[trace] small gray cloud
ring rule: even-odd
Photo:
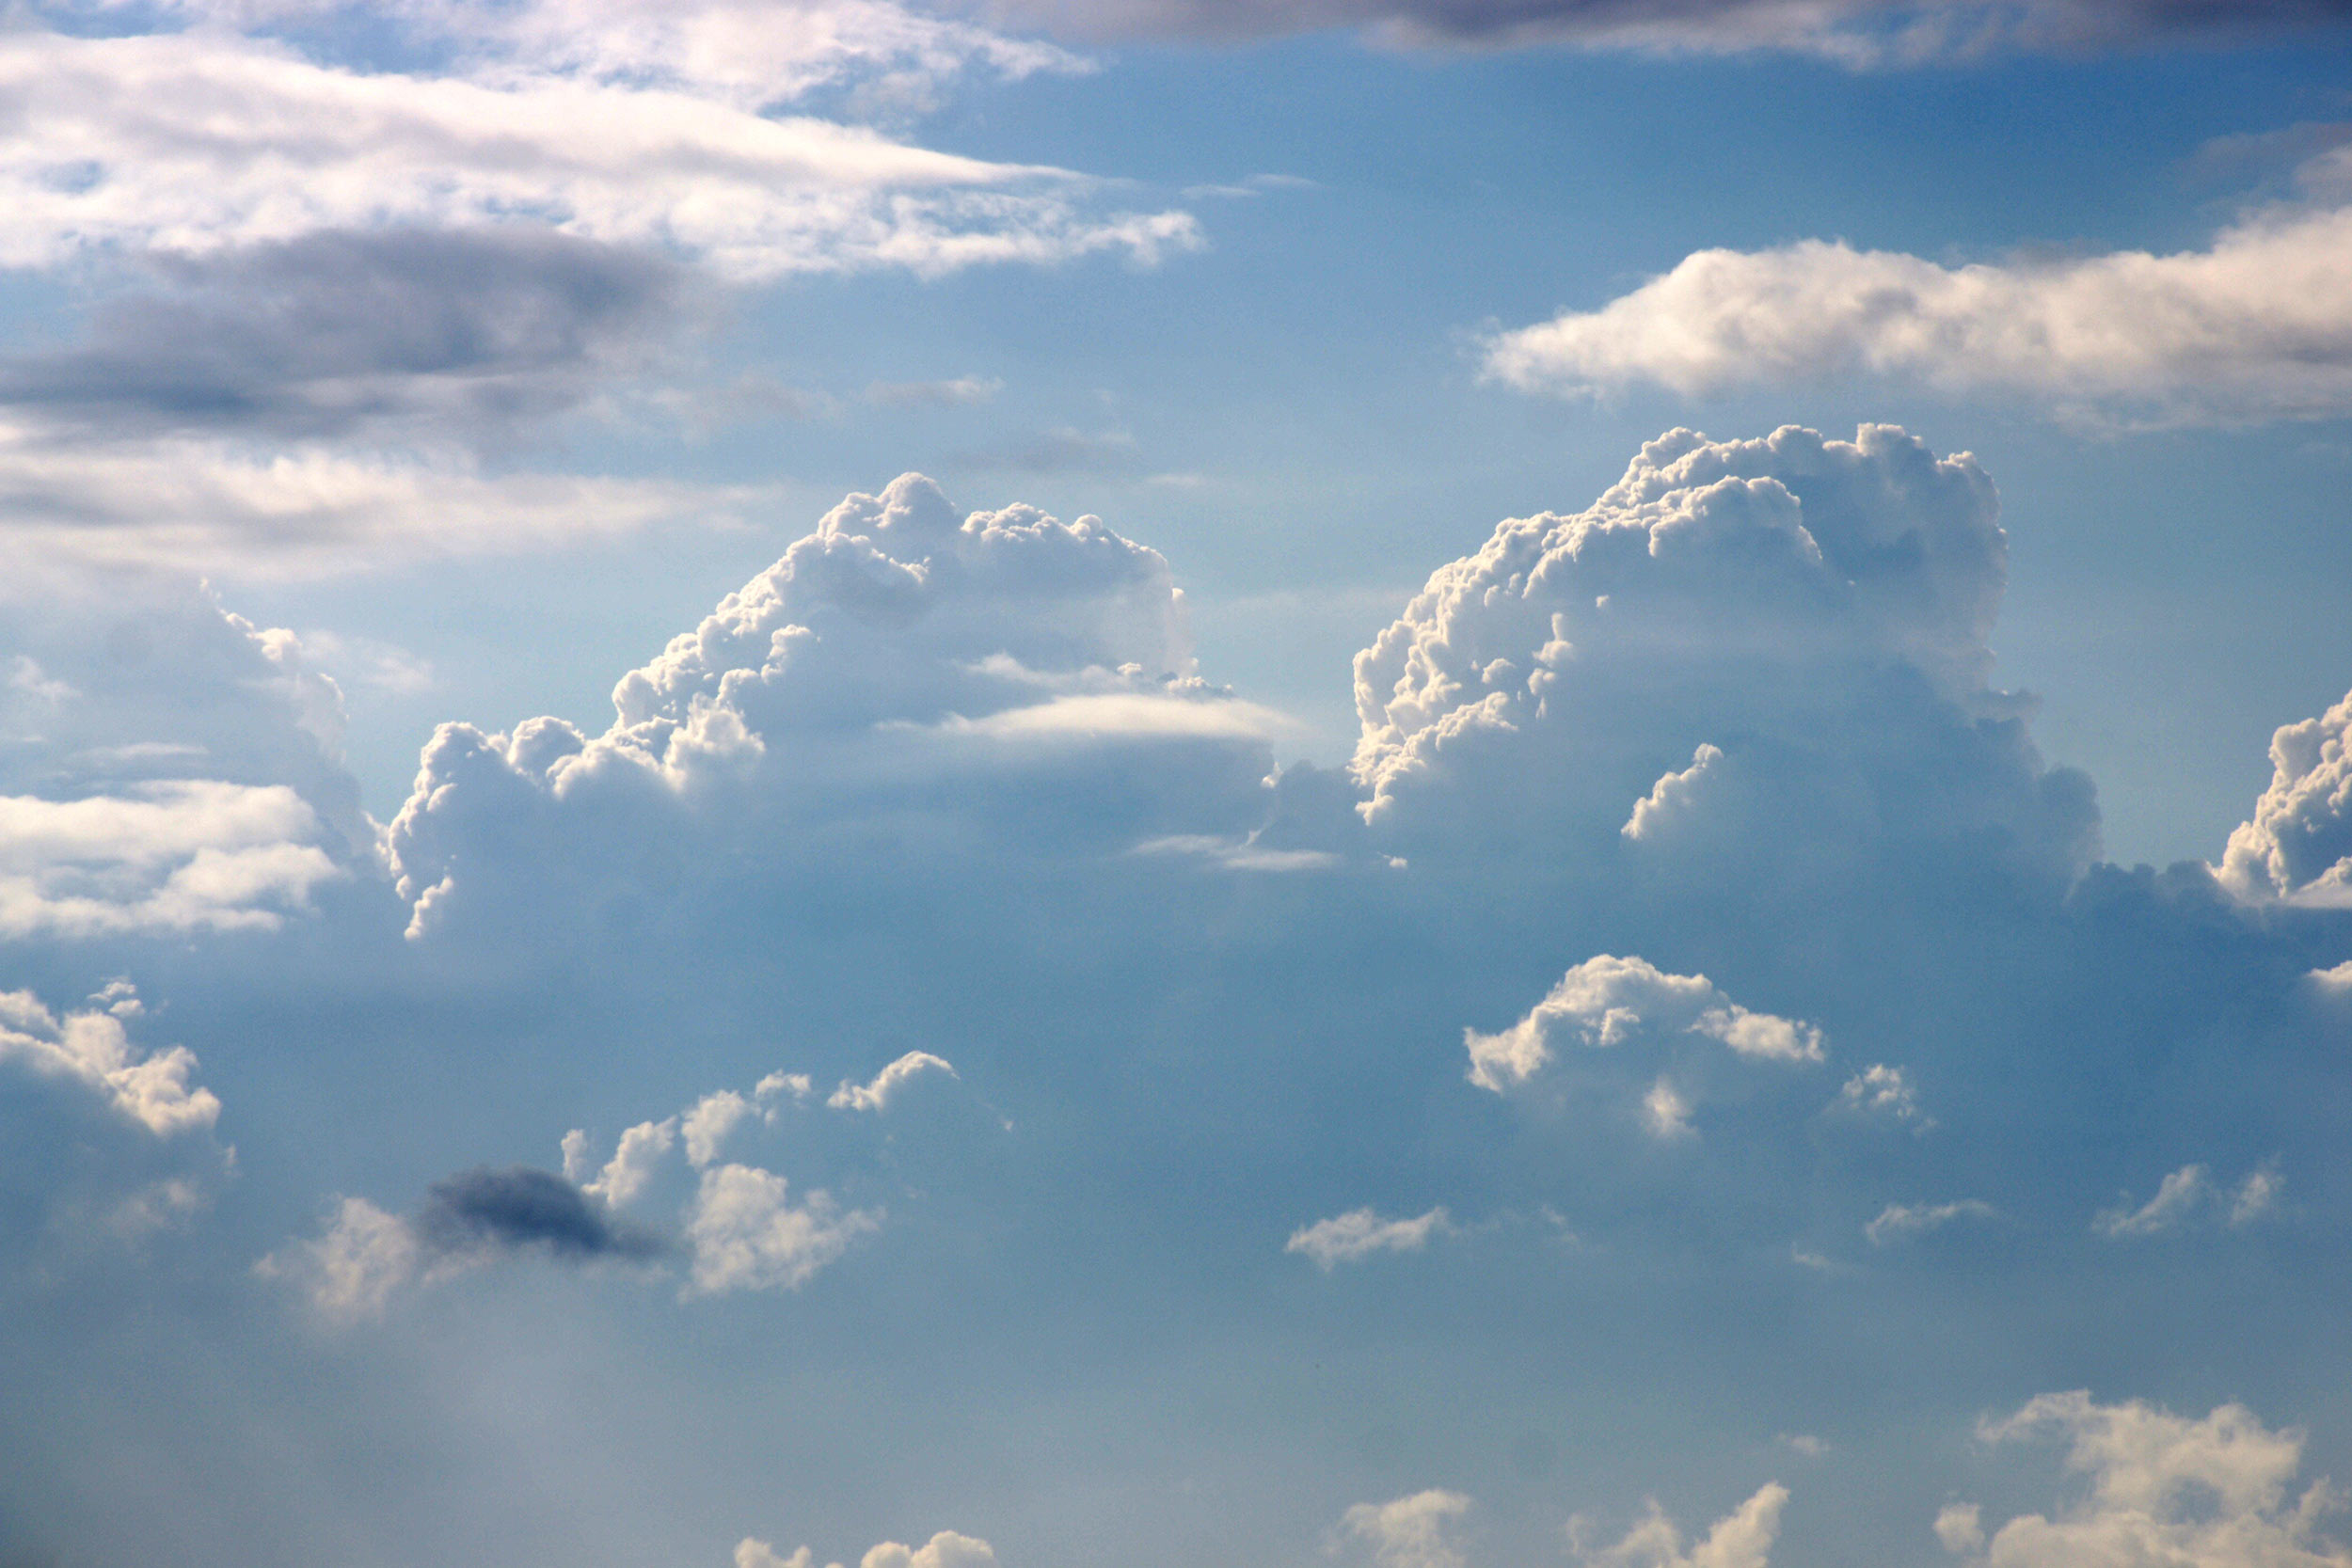
[[[433,1183],[412,1227],[427,1253],[450,1257],[540,1248],[560,1258],[579,1259],[604,1257],[642,1259],[659,1256],[668,1249],[658,1236],[621,1222],[562,1175],[519,1164],[502,1169],[481,1165]]]
[[[147,283],[99,299],[79,342],[0,359],[0,402],[67,433],[107,436],[232,432],[318,439],[373,427],[477,438],[573,407],[608,376],[650,362],[690,309],[695,290],[683,267],[652,252],[519,228],[445,231],[326,232],[205,256],[151,260]]]

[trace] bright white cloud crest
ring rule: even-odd
[[[2275,773],[2249,819],[2233,832],[2217,873],[2224,884],[2244,897],[2283,900],[2324,907],[2352,907],[2352,694],[2319,717],[2279,728],[2269,749]]]
[[[1820,1030],[1805,1022],[1752,1011],[1730,999],[1702,975],[1667,974],[1638,957],[1600,955],[1575,967],[1521,1021],[1496,1035],[1465,1030],[1470,1082],[1500,1094],[1528,1084],[1565,1049],[1601,1050],[1690,1035],[1717,1042],[1741,1056],[1789,1063],[1818,1063],[1825,1056]]]
[[[194,1053],[178,1044],[161,1052],[140,1053],[129,1041],[127,1024],[143,1013],[135,991],[119,982],[91,1000],[92,1006],[59,1017],[29,991],[0,992],[0,1063],[15,1063],[39,1075],[76,1083],[101,1098],[112,1110],[159,1137],[214,1126],[220,1115],[220,1101],[211,1090],[190,1081],[199,1064]]]
[[[1413,1218],[1384,1219],[1372,1207],[1359,1209],[1300,1227],[1288,1238],[1285,1252],[1303,1254],[1327,1274],[1342,1262],[1359,1262],[1380,1252],[1416,1252],[1422,1249],[1432,1234],[1446,1232],[1451,1224],[1446,1208],[1439,1206]]]

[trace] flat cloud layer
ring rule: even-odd
[[[2352,208],[2289,208],[2255,215],[2219,233],[2207,249],[2166,255],[2132,251],[2055,261],[1943,265],[1916,257],[1813,240],[1761,252],[1702,251],[1609,305],[1502,334],[1485,347],[1487,373],[1520,389],[1579,396],[1646,384],[1694,396],[1732,388],[1864,376],[1915,383],[1956,395],[2021,394],[2089,421],[2155,424],[2336,417],[2352,410],[2352,287],[2340,260],[2352,244]]]

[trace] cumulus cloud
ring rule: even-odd
[[[2223,39],[2341,24],[2342,10],[2326,0],[2225,0],[2213,4],[2184,4],[2177,0],[999,0],[998,12],[1088,37],[1154,36],[1260,37],[1344,26],[1364,27],[1391,47],[1479,48],[1557,45],[1674,54],[1726,54],[1766,50],[1819,55],[1853,68],[1889,68],[2011,50],[2077,50],[2135,45],[2168,39]]]
[[[1938,1204],[1889,1204],[1863,1227],[1865,1236],[1875,1246],[1884,1246],[1937,1230],[1963,1220],[1986,1220],[1995,1217],[1994,1208],[1983,1200],[1971,1198]]]
[[[891,1099],[907,1084],[927,1072],[937,1071],[957,1077],[953,1065],[930,1053],[915,1051],[907,1053],[885,1066],[869,1083],[861,1085],[845,1079],[826,1101],[830,1108],[880,1113],[886,1109]]]
[[[1583,1545],[1583,1521],[1572,1518],[1569,1525],[1571,1544],[1580,1561],[1593,1568],[1768,1568],[1771,1550],[1778,1534],[1781,1513],[1789,1497],[1786,1487],[1769,1482],[1730,1514],[1715,1522],[1704,1538],[1686,1546],[1680,1530],[1654,1500],[1650,1503],[1646,1516],[1614,1545],[1596,1550]]]
[[[1582,396],[1646,383],[1694,396],[1736,387],[1864,375],[1919,383],[1951,394],[2024,394],[2084,420],[2151,423],[2335,417],[2352,409],[2352,288],[2336,261],[2352,243],[2352,207],[2292,208],[2264,213],[2220,232],[2205,249],[2158,256],[2138,250],[2067,260],[1946,266],[1923,258],[1811,239],[1763,252],[1701,251],[1607,306],[1498,335],[1485,348],[1487,373],[1523,390]]]
[[[1924,1115],[1918,1103],[1915,1089],[1901,1069],[1884,1064],[1875,1064],[1848,1079],[1833,1104],[1836,1109],[1857,1115],[1883,1117],[1912,1125],[1922,1133],[1934,1125],[1933,1119]]]
[[[1327,1274],[1342,1262],[1359,1262],[1380,1252],[1411,1252],[1422,1250],[1432,1233],[1441,1233],[1452,1227],[1446,1209],[1441,1205],[1412,1218],[1384,1219],[1371,1207],[1359,1209],[1298,1228],[1287,1239],[1285,1252],[1304,1254]]]
[[[2275,775],[2255,805],[2254,816],[2232,833],[2217,876],[2240,897],[2336,908],[2352,907],[2352,693],[2319,718],[2280,727],[2269,747]]]
[[[998,1560],[987,1541],[951,1531],[940,1531],[919,1548],[886,1541],[869,1549],[860,1560],[859,1568],[994,1568]],[[738,1544],[733,1558],[735,1568],[815,1568],[815,1559],[809,1547],[802,1545],[787,1557],[778,1553],[769,1542],[748,1537]]]
[[[1183,602],[1164,559],[1087,515],[1066,524],[1026,506],[959,516],[930,480],[908,474],[879,495],[852,495],[764,572],[614,689],[615,722],[593,740],[559,720],[532,720],[502,735],[445,724],[426,749],[416,791],[390,827],[389,853],[421,937],[479,883],[482,896],[547,900],[550,869],[588,876],[642,842],[734,832],[739,853],[771,855],[793,841],[781,823],[897,818],[944,836],[983,823],[998,842],[1053,840],[1061,852],[1115,852],[1170,833],[1244,832],[1263,816],[1270,754],[1263,713],[1202,685],[1194,673]]]
[[[2067,1445],[2066,1469],[2089,1480],[2089,1490],[2077,1502],[2053,1515],[2031,1513],[2010,1519],[1980,1547],[1980,1528],[1953,1531],[1945,1543],[1989,1568],[2125,1568],[2125,1564],[2177,1563],[2188,1568],[2344,1568],[2352,1554],[2318,1532],[2319,1521],[2339,1504],[2324,1481],[2292,1492],[2301,1460],[2301,1433],[2268,1430],[2243,1406],[2224,1404],[2201,1420],[2173,1415],[2137,1402],[2104,1406],[2076,1392],[2039,1396],[2008,1418],[1984,1422],[1979,1436],[1994,1444],[2055,1437]]]
[[[732,1164],[706,1169],[686,1218],[686,1235],[691,1250],[689,1294],[718,1294],[739,1290],[796,1289],[842,1255],[856,1238],[879,1227],[883,1215],[878,1211],[840,1209],[826,1193],[812,1190],[799,1204],[788,1199],[786,1179],[767,1170]]]
[[[1505,520],[1478,552],[1441,568],[1355,664],[1360,736],[1353,765],[1375,838],[1408,858],[1507,851],[1530,874],[1563,863],[1690,878],[1767,895],[1859,873],[1908,877],[1955,856],[2061,886],[2088,863],[2097,837],[2088,781],[2043,768],[2025,731],[2023,700],[1988,688],[1988,634],[2004,587],[2006,547],[1992,483],[1970,456],[1939,458],[1898,429],[1867,425],[1848,443],[1789,426],[1760,441],[1717,442],[1679,430],[1646,445],[1621,480],[1582,514]]]
[[[1461,1520],[1471,1507],[1471,1498],[1460,1493],[1433,1489],[1381,1503],[1356,1504],[1345,1511],[1328,1544],[1335,1552],[1351,1544],[1365,1548],[1376,1568],[1465,1568],[1466,1559],[1454,1539]]]
[[[0,1064],[13,1064],[40,1076],[77,1084],[101,1099],[112,1111],[160,1138],[214,1126],[220,1115],[220,1101],[211,1090],[191,1082],[199,1061],[183,1045],[143,1053],[130,1043],[128,1024],[143,1015],[135,990],[119,981],[90,1000],[91,1006],[59,1016],[29,991],[0,992]]]
[[[1731,1000],[1702,975],[1667,974],[1638,957],[1619,958],[1603,954],[1576,966],[1519,1022],[1494,1035],[1465,1029],[1471,1083],[1501,1094],[1526,1084],[1550,1064],[1563,1047],[1599,1050],[1685,1036],[1714,1040],[1744,1057],[1795,1063],[1817,1063],[1824,1057],[1821,1031],[1803,1022],[1753,1011]]]

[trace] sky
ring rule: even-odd
[[[0,35],[0,1568],[465,1564],[744,1568],[2352,1568],[2352,10],[2330,0],[33,0]]]

